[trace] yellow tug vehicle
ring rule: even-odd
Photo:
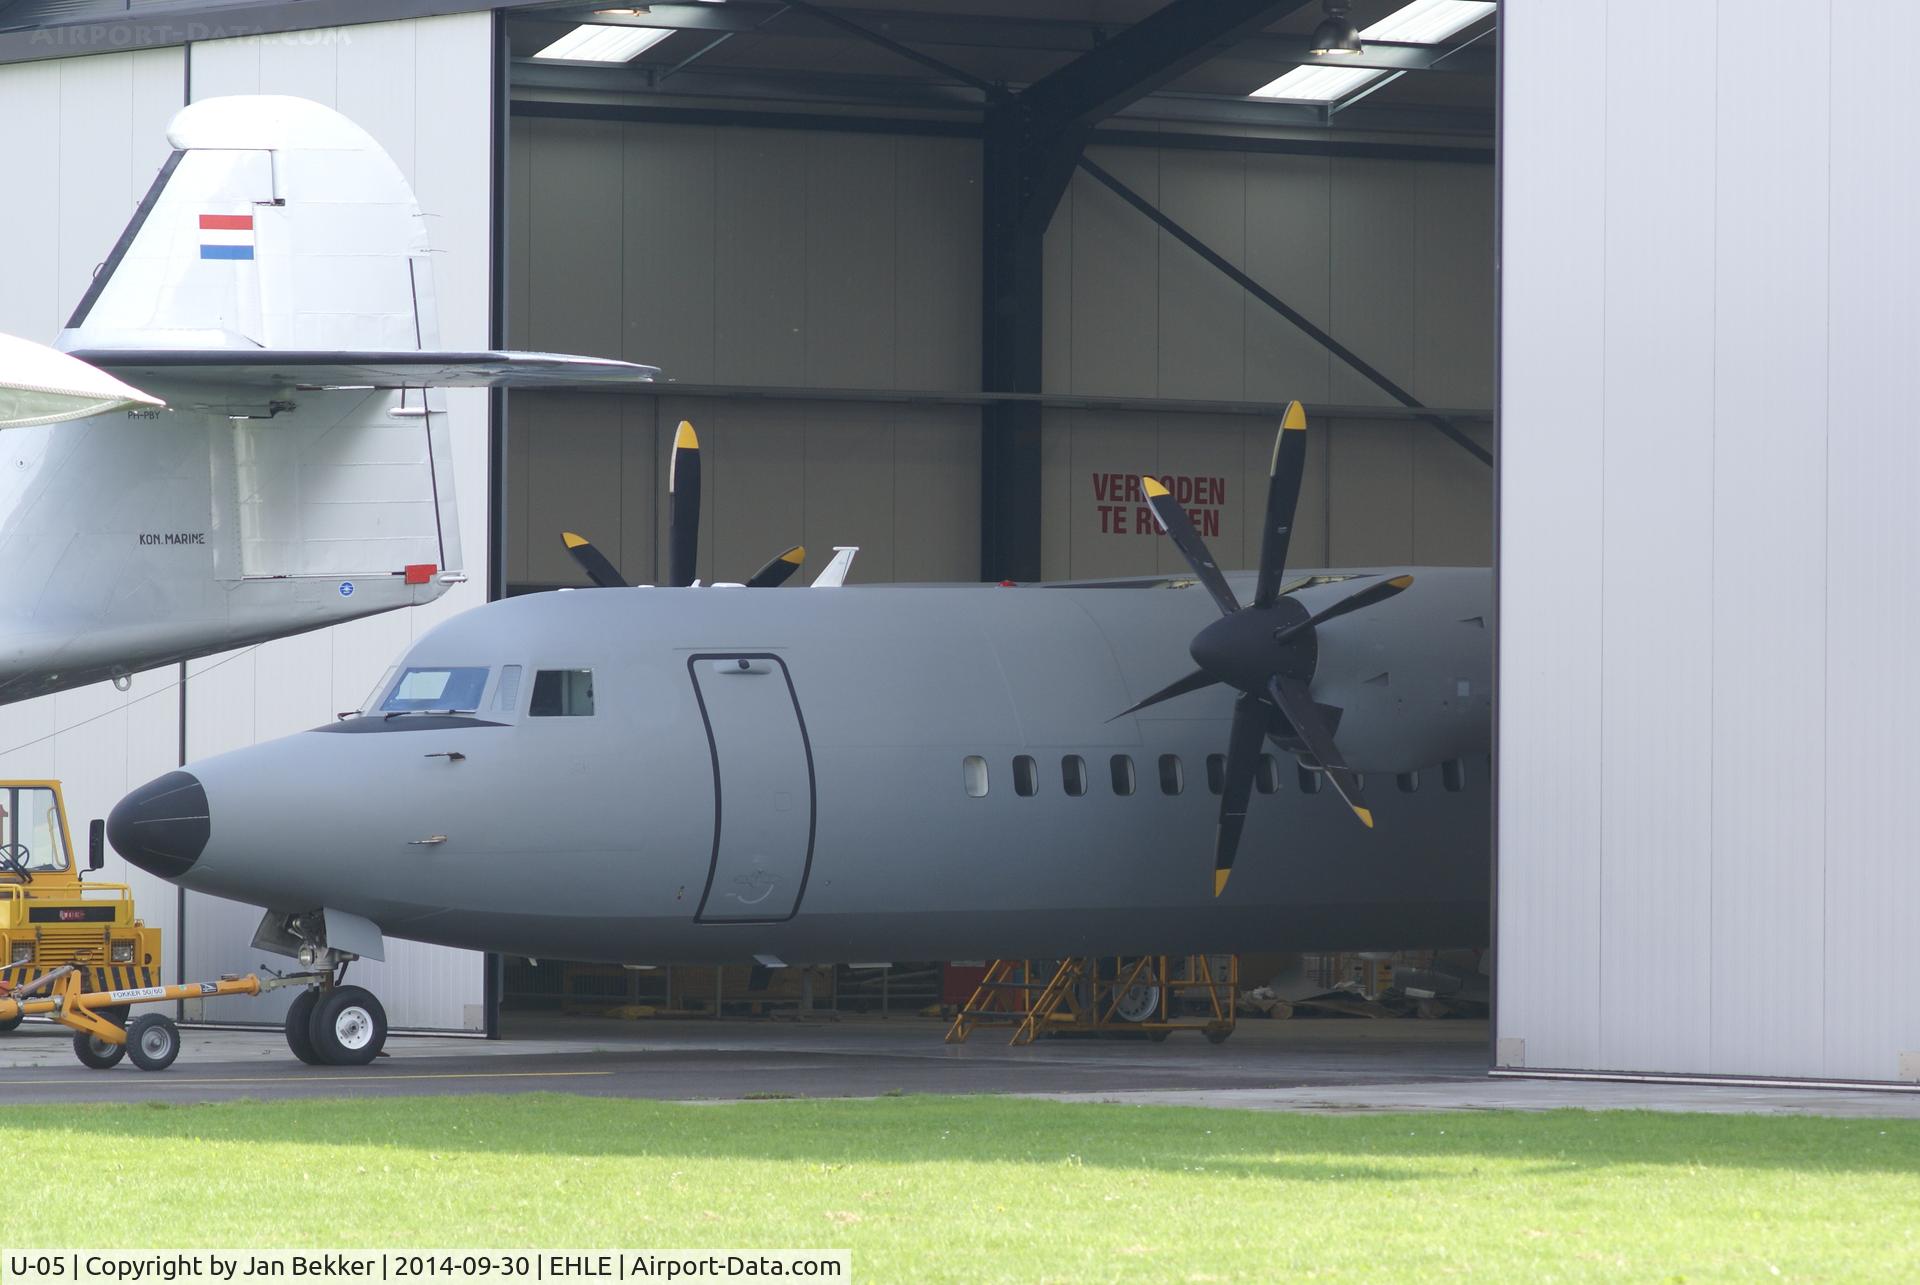
[[[49,991],[69,974],[83,991],[100,992],[157,986],[161,975],[162,934],[137,918],[131,888],[124,884],[86,881],[76,861],[60,783],[42,780],[0,781],[0,998],[21,998]],[[87,871],[99,870],[104,862],[104,824],[96,821],[90,830]],[[16,1009],[0,1014],[0,1034],[17,1028],[24,1015]]]

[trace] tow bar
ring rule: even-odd
[[[105,1071],[127,1056],[142,1071],[161,1071],[172,1065],[181,1050],[178,1024],[162,1013],[148,1013],[127,1021],[127,1010],[136,1005],[232,995],[252,996],[290,986],[308,987],[326,982],[332,974],[322,972],[290,974],[263,979],[256,974],[226,975],[216,981],[106,991],[82,992],[83,973],[77,964],[64,965],[23,986],[9,987],[0,982],[0,1024],[24,1016],[45,1015],[74,1031],[73,1046],[77,1059],[87,1067]]]

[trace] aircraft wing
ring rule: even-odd
[[[0,335],[0,429],[52,424],[124,409],[157,408],[164,403],[66,354],[12,336]]]
[[[602,358],[536,352],[328,351],[223,349],[172,350],[102,349],[74,351],[69,355],[134,383],[240,391],[361,387],[378,389],[495,387],[555,390],[651,382],[660,371],[655,367]]]

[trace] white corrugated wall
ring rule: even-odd
[[[35,198],[0,201],[0,250],[7,264],[0,293],[0,330],[45,342],[53,338],[168,154],[163,129],[191,86],[193,100],[235,93],[285,93],[310,98],[345,112],[377,138],[411,181],[430,223],[443,348],[488,347],[492,90],[490,14],[470,14],[199,43],[191,47],[58,60],[0,68],[0,155],[7,158],[10,186]],[[424,629],[484,599],[489,498],[484,392],[445,392],[452,425],[461,535],[471,580],[429,607],[393,613],[191,664],[185,743],[190,757],[201,757],[316,725],[359,703],[384,670]],[[0,708],[0,773],[65,778],[76,829],[106,812],[126,790],[176,766],[181,728],[174,670],[138,675],[125,695],[106,685]],[[389,942],[389,963],[355,965],[355,980],[379,992],[396,1027],[479,1030],[483,1024],[483,962],[478,954]],[[255,967],[263,956],[247,947],[260,912],[203,896],[187,897],[184,938],[177,937],[175,891],[110,857],[107,878],[132,878],[143,915],[168,931],[167,976],[195,978]],[[282,994],[208,1007],[207,1020],[276,1020],[289,998]]]
[[[1915,777],[1920,697],[1909,677],[1920,452],[1906,423],[1907,372],[1920,342],[1920,162],[1894,126],[1920,113],[1920,88],[1897,61],[1920,33],[1920,8],[1900,0],[1508,0],[1503,9],[1500,573],[1501,577],[1498,1062],[1515,1067],[1890,1080],[1920,1076],[1920,1015],[1902,991],[1901,960],[1918,916],[1903,787]],[[1652,26],[1687,33],[1682,42],[1647,40]]]
[[[43,343],[53,341],[168,155],[163,126],[184,100],[184,52],[177,48],[0,66],[0,151],[5,177],[0,204],[0,331]],[[88,820],[101,817],[126,791],[177,765],[179,700],[173,670],[137,674],[124,694],[105,684],[0,707],[0,777],[63,779],[77,847],[83,844]],[[143,916],[172,930],[178,900],[173,885],[131,868],[110,853],[104,878],[132,884]],[[0,466],[12,467],[5,434],[0,434]]]

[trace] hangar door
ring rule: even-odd
[[[716,792],[716,834],[708,882],[696,918],[703,922],[758,922],[786,920],[797,912],[810,862],[814,825],[814,790],[810,750],[785,662],[766,653],[692,657],[690,667],[712,750]]]

